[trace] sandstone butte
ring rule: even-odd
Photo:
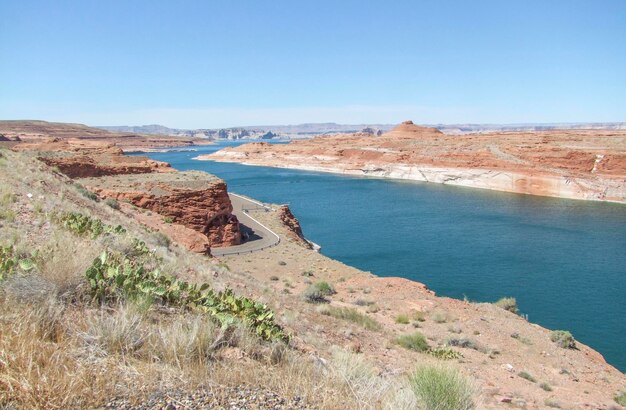
[[[284,238],[279,246],[244,256],[231,256],[219,258],[234,271],[223,271],[218,278],[241,293],[265,297],[272,295],[270,302],[278,309],[283,309],[281,324],[295,334],[293,345],[298,351],[315,356],[326,356],[338,346],[357,352],[378,366],[381,374],[392,375],[410,371],[414,363],[436,363],[438,359],[402,348],[391,342],[394,338],[414,331],[414,325],[434,344],[452,338],[470,341],[472,345],[455,347],[463,356],[452,361],[479,386],[479,408],[542,408],[560,406],[567,408],[617,408],[613,397],[624,389],[626,381],[624,374],[605,362],[599,353],[581,343],[574,349],[563,349],[550,340],[550,331],[527,321],[515,314],[488,303],[474,303],[437,296],[423,284],[400,278],[379,278],[323,256],[306,246],[299,222],[287,207],[276,207],[275,211],[251,210],[254,217]],[[166,164],[143,157],[124,157],[119,148],[105,140],[78,149],[62,140],[43,144],[21,143],[12,147],[16,151],[25,151],[50,165],[49,172],[74,175],[74,182],[82,184],[105,198],[119,198],[122,213],[169,236],[172,240],[196,252],[207,254],[210,246],[238,244],[241,238],[224,182],[213,176],[199,172],[176,172]],[[361,310],[380,325],[380,329],[366,329],[319,313],[300,298],[301,294],[311,282],[310,278],[334,283],[337,294],[332,297],[331,306]],[[403,324],[396,320],[399,314],[411,315],[417,324]],[[536,383],[520,376],[524,371],[536,378]],[[278,276],[286,278],[284,283],[274,280]],[[288,321],[288,311],[295,319]]]
[[[253,143],[224,149],[210,155],[200,155],[196,159],[308,170],[345,174],[414,180],[534,195],[601,201],[626,202],[626,131],[580,130],[566,130],[535,132],[511,132],[459,135],[447,135],[434,128],[421,127],[408,120],[381,136],[362,133],[325,136],[283,144]]]

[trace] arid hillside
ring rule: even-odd
[[[210,249],[236,247],[242,227],[233,210],[224,181],[202,172],[176,172],[165,164],[140,157],[126,158],[106,143],[98,149],[41,151],[41,146],[0,150],[0,405],[11,408],[194,408],[200,406],[239,409],[390,409],[577,408],[611,409],[626,401],[626,376],[604,361],[599,353],[575,340],[568,331],[552,331],[525,321],[512,297],[486,304],[438,297],[423,284],[399,278],[380,278],[321,255],[304,239],[306,234],[288,208],[258,203],[241,214],[280,238],[274,246],[218,257],[209,257]]]
[[[282,144],[255,143],[226,149],[210,155],[201,155],[199,159],[342,173],[347,174],[405,179],[537,195],[604,201],[626,202],[626,131],[614,130],[559,130],[538,132],[447,135],[434,128],[420,127],[408,121],[380,136],[365,134],[344,134]]]

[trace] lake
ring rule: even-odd
[[[200,147],[197,152],[148,153],[151,158],[168,162],[180,170],[201,170],[217,175],[228,183],[230,191],[250,196],[261,201],[289,205],[300,221],[306,237],[322,246],[322,254],[380,276],[400,276],[424,283],[438,294],[475,301],[494,301],[504,296],[516,297],[521,311],[532,321],[548,328],[570,330],[577,339],[602,353],[607,361],[622,371],[626,371],[626,205],[539,197],[432,184],[384,179],[351,177],[329,174],[193,160],[199,154],[211,152],[234,143],[221,143],[212,146]]]

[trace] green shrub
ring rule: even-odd
[[[108,198],[103,202],[107,205],[113,209],[118,210],[120,209],[120,207],[119,203],[116,199],[112,198]]]
[[[334,288],[328,283],[324,281],[319,281],[312,285],[312,286],[320,292],[325,296],[330,296],[336,294],[336,292]]]
[[[329,301],[325,297],[323,293],[313,285],[312,285],[305,289],[302,295],[305,301],[309,303],[326,303]]]
[[[410,322],[408,315],[404,314],[400,314],[396,316],[395,321],[396,323],[401,324],[409,324]]]
[[[99,197],[94,193],[88,190],[83,186],[77,183],[74,184],[74,185],[78,192],[85,197],[89,199],[97,202],[99,201]]]
[[[399,345],[407,349],[422,352],[429,350],[429,346],[427,341],[425,337],[419,332],[414,332],[414,333],[402,335],[395,339],[395,342]]]
[[[209,284],[198,285],[179,280],[158,270],[149,271],[129,260],[121,260],[104,251],[100,257],[96,258],[86,273],[93,297],[100,302],[109,301],[118,301],[126,299],[151,302],[157,302],[161,304],[207,314],[223,326],[231,326],[240,320],[255,331],[257,335],[267,340],[287,340],[288,336],[274,320],[274,313],[265,305],[245,297],[236,296],[230,288],[220,292],[211,291]]]
[[[472,386],[459,372],[454,369],[440,366],[419,366],[409,377],[410,386],[417,399],[419,407],[428,410],[465,410],[474,409],[474,404],[472,398],[474,391]]]
[[[532,375],[525,371],[522,371],[518,373],[518,376],[531,382],[535,384],[536,380]]]
[[[551,386],[547,383],[546,382],[542,382],[539,386],[545,391],[549,392],[553,390],[552,389]]]
[[[463,357],[462,353],[445,346],[440,346],[429,350],[429,353],[436,358],[444,360],[459,359]]]
[[[614,399],[616,402],[622,406],[626,407],[626,392],[622,392],[621,394],[615,396]]]
[[[569,331],[560,330],[556,330],[551,332],[550,339],[554,342],[559,346],[563,348],[567,348],[572,349],[576,348],[576,343],[574,338]]]
[[[376,321],[368,316],[361,313],[357,310],[345,307],[324,306],[323,309],[320,309],[320,313],[340,319],[350,321],[359,325],[366,329],[371,330],[380,330],[381,328],[380,324]]]
[[[517,304],[516,299],[512,297],[507,297],[499,299],[497,302],[493,303],[499,307],[515,314],[518,314],[519,312]]]
[[[170,224],[174,222],[174,219],[172,217],[166,216],[168,217],[164,217],[163,220],[164,223]]]

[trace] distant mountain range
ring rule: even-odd
[[[137,126],[97,126],[97,128],[115,132],[145,134],[165,135],[187,137],[199,137],[218,140],[262,139],[301,139],[313,137],[317,135],[343,133],[366,132],[375,135],[390,130],[396,124],[348,124],[326,123],[304,123],[306,124],[288,125],[248,126],[214,129],[176,129],[156,124]],[[542,131],[562,129],[595,129],[618,130],[626,129],[626,122],[606,122],[604,123],[582,123],[516,124],[423,124],[427,126],[436,128],[447,134],[458,135],[473,133],[480,133],[509,131],[513,132],[528,131]]]

